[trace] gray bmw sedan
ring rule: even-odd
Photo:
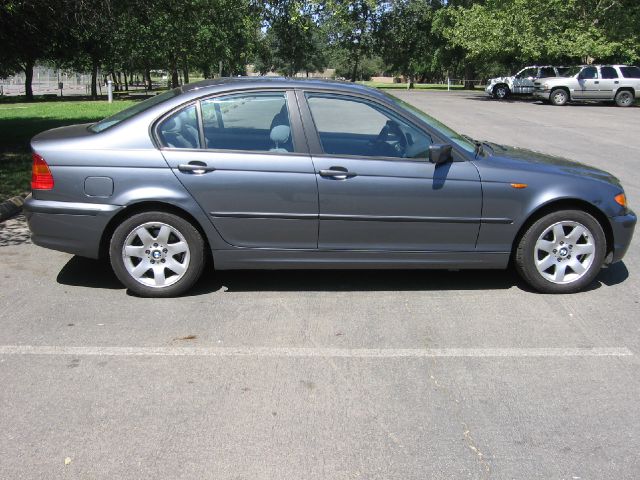
[[[636,220],[618,180],[607,172],[540,153],[477,141],[458,134],[426,114],[377,90],[342,82],[254,77],[210,80],[189,85],[158,95],[97,123],[58,128],[41,133],[32,139],[33,161],[32,192],[24,205],[34,244],[91,258],[108,257],[119,280],[135,294],[152,297],[176,296],[186,291],[196,282],[207,264],[217,269],[400,268],[443,269],[502,269],[512,264],[531,287],[545,293],[571,293],[591,284],[602,266],[621,260],[630,244]]]

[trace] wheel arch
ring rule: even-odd
[[[205,250],[212,261],[210,242],[207,234],[200,222],[190,213],[186,210],[173,204],[160,201],[146,200],[133,203],[120,210],[107,224],[102,234],[100,242],[99,253],[99,258],[108,258],[109,245],[112,235],[119,224],[126,219],[136,214],[156,210],[174,214],[190,222],[200,233],[205,243]]]
[[[548,214],[561,210],[581,210],[593,216],[602,228],[605,235],[606,243],[606,258],[613,250],[614,241],[612,227],[605,213],[592,204],[583,200],[570,198],[552,200],[539,206],[529,214],[527,218],[520,227],[514,239],[511,250],[510,261],[513,262],[515,258],[515,253],[522,238],[531,225],[541,218]]]

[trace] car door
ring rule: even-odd
[[[527,67],[516,74],[513,81],[513,93],[522,94],[532,94],[534,87],[534,82],[538,76],[538,69],[534,67]]]
[[[599,93],[598,98],[605,100],[613,100],[614,97],[620,82],[618,73],[614,67],[608,66],[604,66],[600,68],[600,74]]]
[[[175,174],[210,218],[222,238],[231,245],[240,247],[317,249],[318,213],[318,199],[315,173],[300,124],[299,114],[294,93],[282,91],[252,91],[202,99],[162,119],[156,127],[156,136],[162,147],[162,153]]]
[[[600,81],[597,68],[592,66],[590,66],[582,69],[577,76],[578,86],[573,92],[572,97],[578,99],[597,99],[600,94]]]
[[[479,229],[481,212],[481,189],[478,171],[469,161],[458,161],[437,166],[427,161],[429,147],[436,139],[423,129],[382,104],[370,99],[335,93],[306,92],[299,94],[305,127],[317,175],[320,215],[318,247],[322,249],[343,250],[422,251],[469,251],[474,249]]]

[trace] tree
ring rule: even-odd
[[[409,80],[408,87],[412,89],[414,80],[417,74],[427,74],[433,70],[433,62],[437,39],[432,33],[432,24],[436,8],[440,6],[439,1],[419,0],[393,0],[386,11],[382,15],[377,31],[377,35],[381,48],[383,59],[394,72],[407,76]]]
[[[34,0],[11,0],[4,2],[0,9],[0,69],[0,75],[7,76],[20,71],[25,72],[25,95],[28,100],[33,100],[33,70],[36,63],[50,58],[59,39],[60,25],[60,18],[59,13],[62,6],[55,0],[47,2]]]
[[[324,56],[322,50],[321,30],[313,17],[317,17],[318,5],[311,2],[296,0],[277,0],[267,2],[263,5],[264,11],[264,26],[266,33],[262,36],[257,54],[257,68],[263,73],[272,70],[280,72],[287,76],[293,76],[300,71],[321,70],[324,66]]]
[[[357,80],[360,62],[372,52],[374,33],[379,14],[381,10],[381,4],[374,0],[325,0],[323,3],[322,16],[330,47],[334,49],[343,50],[350,64],[350,81]]]

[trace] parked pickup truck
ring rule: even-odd
[[[603,101],[614,101],[618,106],[625,107],[631,106],[640,91],[640,68],[636,66],[616,65],[588,65],[575,68],[569,75],[561,78],[552,78],[540,79],[534,82],[534,96],[559,106],[564,105],[570,101],[598,100]]]
[[[489,80],[485,89],[486,93],[493,98],[500,99],[505,99],[512,94],[531,95],[534,90],[534,80],[552,77],[558,77],[564,74],[567,69],[566,67],[546,66],[529,66],[524,68],[512,76],[493,78]]]

